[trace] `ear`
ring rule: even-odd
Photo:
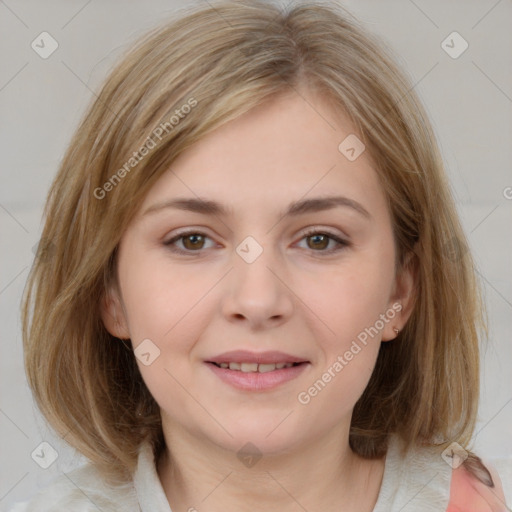
[[[123,339],[130,339],[130,335],[125,312],[119,292],[115,287],[107,288],[100,301],[100,314],[104,325],[107,331],[116,338]]]
[[[388,311],[394,311],[395,313],[392,318],[388,316],[389,320],[385,325],[382,334],[382,341],[389,341],[395,339],[403,329],[413,310],[416,297],[416,293],[417,273],[415,255],[410,252],[405,259],[404,263],[397,273],[395,279],[394,288],[388,304]]]

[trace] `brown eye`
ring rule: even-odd
[[[190,250],[199,249],[203,248],[204,242],[204,236],[200,234],[189,234],[181,237],[183,241],[183,245],[186,249]]]
[[[333,233],[321,231],[317,229],[304,233],[301,242],[305,240],[306,246],[302,248],[311,250],[319,255],[328,255],[344,249],[351,245],[348,241],[341,238],[337,235]]]
[[[329,243],[330,237],[324,234],[315,234],[310,236],[306,237],[308,240],[308,246],[312,249],[318,249],[322,250],[328,247]]]
[[[200,232],[190,231],[181,233],[164,243],[164,245],[172,251],[181,254],[189,254],[196,253],[201,254],[205,250],[216,245],[211,238],[205,234]],[[210,246],[206,245],[210,240]]]

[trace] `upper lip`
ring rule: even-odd
[[[219,363],[225,363],[236,362],[265,364],[294,363],[309,362],[301,357],[291,355],[280,351],[253,352],[244,350],[237,350],[223,353],[213,357],[206,361],[208,362]]]

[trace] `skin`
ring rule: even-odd
[[[170,170],[152,187],[135,219],[122,236],[118,253],[117,281],[102,303],[102,316],[107,329],[118,338],[130,338],[135,349],[147,337],[160,349],[160,355],[148,367],[137,361],[144,380],[161,409],[166,449],[156,468],[173,512],[192,508],[211,511],[278,510],[371,511],[378,497],[385,461],[366,461],[352,452],[348,443],[352,409],[368,383],[382,342],[396,338],[393,328],[402,329],[411,312],[413,277],[409,270],[395,276],[395,249],[387,201],[367,151],[351,163],[337,148],[341,141],[355,130],[346,117],[338,114],[311,91],[277,97],[212,132],[177,158]],[[203,361],[236,348],[255,351],[280,350],[311,362],[297,378],[269,391],[239,391],[220,380]],[[305,406],[296,397],[308,388],[350,348],[352,341],[398,301],[403,309]],[[369,213],[369,218],[346,206],[284,218],[280,214],[292,201],[340,194],[360,203]],[[229,216],[214,216],[167,207],[144,215],[146,209],[175,197],[198,198],[216,200],[232,210]],[[234,250],[249,235],[263,248],[263,254],[249,264]],[[248,441],[255,445],[263,457],[251,468],[242,464],[236,454]],[[327,230],[349,242],[341,250],[327,254],[338,243],[303,235],[309,227],[320,233]],[[173,244],[189,254],[175,254],[165,243],[188,227],[206,235],[205,239],[183,238]]]

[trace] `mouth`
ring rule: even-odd
[[[304,372],[311,366],[311,362],[292,355],[274,351],[270,352],[258,353],[247,351],[232,351],[214,357],[204,362],[216,377],[222,382],[237,390],[259,392],[275,389],[296,378]]]
[[[221,369],[227,369],[235,371],[239,371],[245,373],[266,373],[293,367],[305,364],[308,362],[297,362],[275,363],[263,363],[241,362],[225,362],[219,363],[211,361],[207,362]]]

